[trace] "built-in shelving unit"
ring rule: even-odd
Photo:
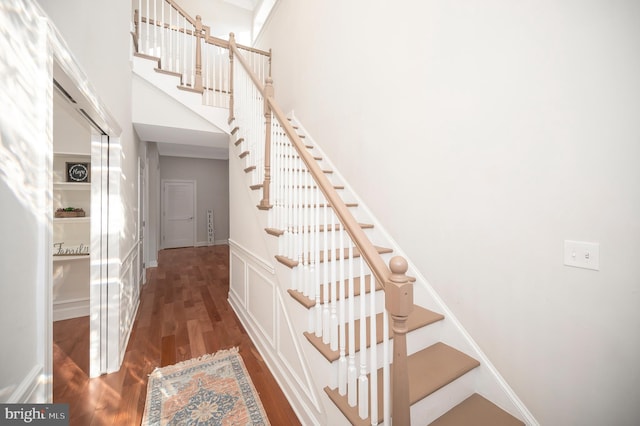
[[[90,171],[90,155],[84,153],[54,152],[53,163],[53,244],[54,320],[66,319],[79,316],[88,315],[89,303],[90,261],[89,249],[91,245],[91,182],[72,182],[67,177],[67,163],[81,163],[89,165]],[[79,217],[55,217],[55,211],[60,208],[80,208],[85,212],[85,216]],[[57,253],[70,251],[74,254],[74,250],[78,250],[83,254],[75,254],[55,255]]]

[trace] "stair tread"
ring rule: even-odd
[[[420,328],[444,319],[443,315],[415,305],[407,320],[407,327],[409,332]],[[317,337],[314,333],[305,332],[304,334],[310,342],[330,363],[339,359],[339,351],[335,351],[331,350],[330,345],[323,342],[322,337]],[[376,333],[377,343],[383,342],[383,313],[376,314]],[[355,352],[360,351],[360,319],[355,320]],[[370,322],[366,321],[366,347],[370,348]],[[349,352],[349,331],[347,326],[345,335],[347,344],[346,349],[348,355]],[[389,315],[389,335],[393,338],[393,332],[391,328],[391,318]]]
[[[182,74],[177,72],[166,70],[159,68],[155,68],[154,70],[159,73],[160,73],[173,76],[180,78],[182,77]]]
[[[190,86],[182,85],[178,85],[177,87],[179,90],[191,92],[195,93],[202,94],[202,90],[196,89]]]
[[[137,52],[133,54],[135,55],[134,56],[150,60],[155,61],[158,63],[158,67],[159,66],[161,58],[155,56],[149,55],[142,53]]]
[[[275,236],[280,236],[284,234],[284,230],[273,228],[265,228],[265,231],[269,234]],[[359,226],[363,229],[369,229],[373,228],[373,224],[359,223]],[[329,232],[333,230],[333,226],[329,224],[326,228]],[[320,232],[325,232],[325,226],[320,224]],[[255,186],[257,187],[251,189],[257,189],[262,187],[262,184]],[[335,225],[337,230],[343,228],[339,225]]]
[[[413,404],[419,401],[465,374],[480,364],[477,360],[441,342],[438,342],[408,357],[409,387],[410,403]],[[333,389],[326,387],[325,391],[331,399],[349,420],[353,425],[367,425],[371,423],[367,419],[363,420],[358,416],[357,407],[349,407],[347,397],[340,395],[337,388]],[[379,418],[382,418],[382,397],[383,393],[382,378],[382,369],[378,369],[378,396]]]
[[[275,258],[281,263],[291,268],[298,266],[298,260],[288,259],[290,258],[276,254]],[[378,253],[381,254],[391,253],[393,250],[389,248],[385,248],[377,246],[374,246]],[[335,260],[340,260],[340,250],[338,249],[330,257]],[[342,258],[348,259],[349,251],[346,247],[341,254],[343,254]],[[353,252],[353,257],[360,257],[360,253],[358,249],[354,247]],[[324,262],[324,251],[320,251],[319,262]]]
[[[498,426],[514,426],[522,425],[526,424],[500,408],[485,398],[478,394],[473,394],[468,398],[430,424],[432,426]]]
[[[301,292],[296,290],[289,289],[288,292],[293,298],[304,306],[308,309],[312,308],[316,305],[316,301],[306,296]],[[360,287],[360,277],[354,277],[354,296],[358,296],[361,294]],[[370,291],[371,276],[366,274],[365,279],[365,294],[369,293]],[[320,299],[320,304],[324,303],[324,286],[328,284],[321,284],[319,293]],[[382,285],[378,282],[376,282],[376,291],[382,290]],[[338,293],[338,300],[342,299]]]

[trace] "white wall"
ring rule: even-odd
[[[441,2],[370,2],[365,0],[316,2],[280,1],[259,44],[263,48],[273,48],[275,93],[285,110],[292,109],[401,247],[429,280],[541,424],[628,425],[640,422],[640,369],[636,359],[640,349],[640,178],[640,54],[640,2],[577,0],[530,2],[493,1],[480,5],[475,1]],[[563,239],[600,242],[600,272],[563,266]]]
[[[2,208],[0,227],[3,242],[0,246],[0,363],[0,402],[45,402],[52,391],[45,380],[51,371],[50,345],[51,333],[50,285],[51,281],[50,251],[51,237],[49,223],[52,205],[49,191],[51,168],[52,82],[51,54],[47,49],[47,24],[39,19],[39,13],[30,2],[5,2],[0,13],[0,26],[3,30],[0,39],[0,172],[0,204]]]
[[[214,236],[216,244],[225,244],[229,237],[229,192],[228,161],[206,159],[160,156],[160,180],[170,179],[187,180],[195,180],[197,190],[196,199],[197,210],[196,245],[207,245],[207,210],[214,209]]]

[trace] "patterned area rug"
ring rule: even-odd
[[[237,348],[233,348],[199,358],[186,361],[170,366],[155,369],[149,377],[147,392],[147,398],[142,425],[177,425],[184,426],[225,425],[269,425],[268,419]]]

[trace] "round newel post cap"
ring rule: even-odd
[[[389,262],[389,266],[392,273],[392,279],[395,277],[400,277],[405,275],[408,270],[408,262],[403,257],[399,256],[394,256]]]

